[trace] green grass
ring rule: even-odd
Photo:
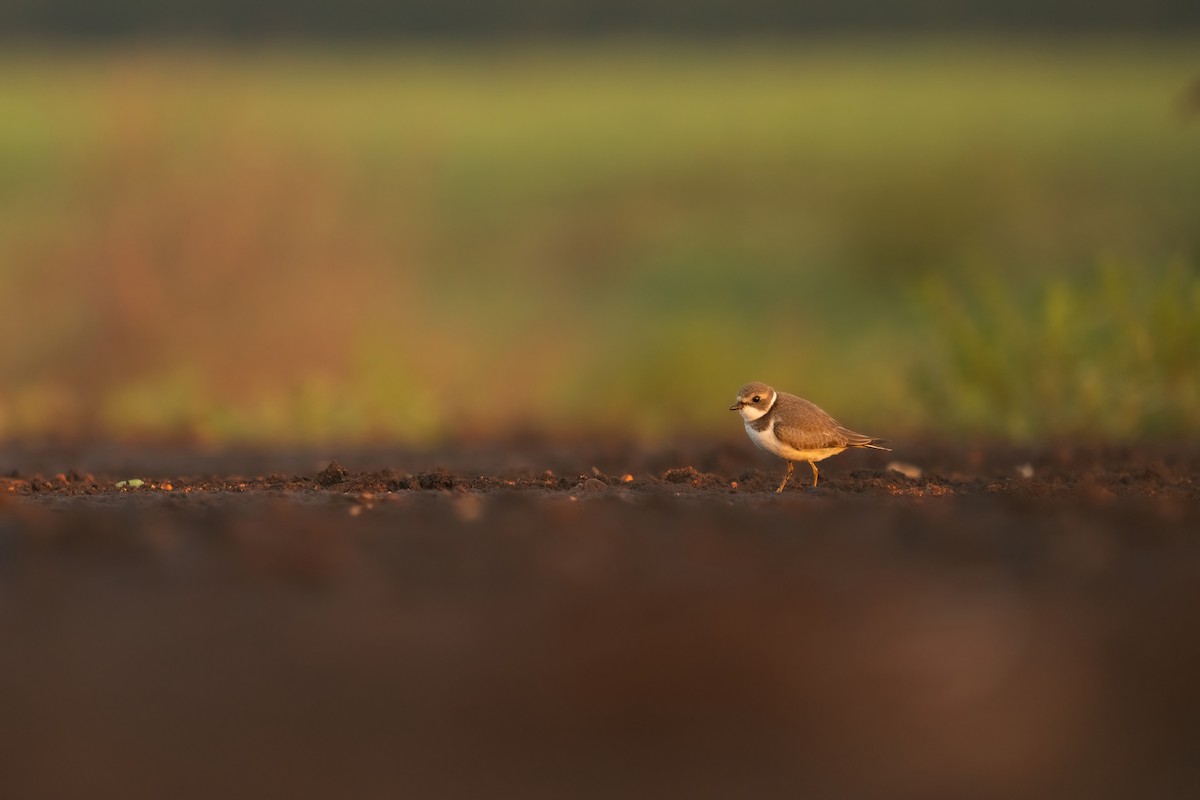
[[[934,278],[925,288],[925,303],[938,335],[939,349],[918,372],[918,381],[926,407],[940,409],[951,428],[986,431],[1007,438],[1028,439],[1048,434],[1079,439],[1150,436],[1165,438],[1195,430],[1197,406],[1200,402],[1200,368],[1197,357],[1200,340],[1200,277],[1195,269],[1177,262],[1143,269],[1112,262],[1076,279],[1052,278],[1035,287],[1014,287],[996,275],[975,276],[968,289],[955,289]]]
[[[585,47],[391,48],[368,51],[8,51],[0,63],[0,438],[46,434],[183,435],[223,441],[388,438],[412,441],[532,428],[658,436],[736,430],[723,410],[742,381],[764,378],[823,403],[850,425],[889,435],[935,428],[947,435],[1166,437],[1200,432],[1194,323],[1200,252],[1200,120],[1180,118],[1175,103],[1198,73],[1194,42],[1021,43],[976,40],[692,46],[628,43]]]

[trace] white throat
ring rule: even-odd
[[[777,399],[777,394],[773,389],[770,403],[765,410],[752,406],[744,405],[738,410],[745,422],[752,422],[762,417],[772,409]]]

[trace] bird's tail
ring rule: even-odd
[[[848,446],[874,449],[891,452],[891,448],[885,445],[891,443],[887,440],[878,438],[843,429],[843,433],[847,439]]]

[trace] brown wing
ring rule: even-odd
[[[788,420],[777,419],[775,429],[777,435],[785,439],[798,449],[817,449],[848,446],[843,428],[827,413],[811,402],[797,396],[780,393],[780,397],[787,397],[789,402]]]
[[[776,421],[776,432],[799,449],[817,449],[837,447],[869,447],[877,449],[889,449],[880,445],[881,440],[852,431],[842,426],[826,412],[811,402],[797,396],[780,393],[780,397],[788,397],[791,402],[790,418],[786,424],[782,420]]]

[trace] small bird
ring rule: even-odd
[[[816,462],[837,454],[852,446],[890,451],[888,447],[882,446],[883,440],[852,431],[842,426],[826,412],[808,400],[786,393],[778,392],[760,381],[743,385],[729,410],[740,412],[747,434],[758,447],[787,461],[787,472],[775,493],[781,493],[793,473],[793,461],[807,461],[813,469],[813,486],[817,486],[818,474]]]

